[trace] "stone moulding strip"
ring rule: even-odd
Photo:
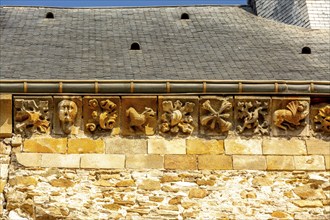
[[[330,95],[330,81],[260,81],[252,80],[244,81],[218,80],[131,80],[58,80],[0,80],[0,93],[27,94],[103,94],[178,94],[261,94],[270,95],[274,94],[293,95]]]

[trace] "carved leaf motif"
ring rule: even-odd
[[[162,106],[163,104],[163,110],[166,112],[171,113],[173,110],[173,105],[172,101],[163,101]]]
[[[98,106],[98,101],[96,99],[93,99],[89,100],[89,107],[92,109],[96,109]]]

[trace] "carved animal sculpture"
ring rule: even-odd
[[[239,127],[239,131],[240,133],[244,131],[246,128],[248,129],[256,127],[260,126],[259,125],[259,120],[258,122],[259,115],[259,111],[260,111],[264,108],[262,107],[258,107],[252,112],[248,112],[248,116],[244,118],[244,123],[242,127]]]
[[[296,126],[304,125],[304,123],[299,122],[304,119],[308,116],[309,112],[309,103],[306,101],[292,101],[285,107],[288,109],[280,109],[275,111],[273,115],[273,123],[278,127],[286,131],[288,127],[291,131],[295,129],[291,126],[297,127]]]
[[[130,120],[129,124],[130,128],[134,130],[139,129],[140,131],[144,131],[144,127],[148,124],[150,118],[152,118],[155,116],[155,112],[151,108],[145,107],[145,109],[141,114],[136,111],[133,107],[131,107],[127,110],[126,111],[126,115]]]

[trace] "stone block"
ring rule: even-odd
[[[96,169],[101,168],[105,169],[112,168],[124,168],[125,166],[125,155],[111,154],[103,154],[105,155],[99,154],[89,154],[85,155],[82,155],[81,158],[81,168],[94,168]]]
[[[262,154],[262,140],[260,139],[253,139],[245,140],[241,139],[238,137],[239,138],[229,139],[225,139],[224,143],[225,147],[225,153],[228,154]]]
[[[136,154],[134,155],[126,155],[126,168],[145,169],[163,169],[164,167],[164,156],[158,155],[137,154]]]
[[[330,117],[330,99],[328,98],[321,98],[317,97],[319,98],[312,98],[311,100],[310,121],[311,127],[313,131],[313,133],[317,136],[330,136],[330,123],[328,118]]]
[[[165,155],[164,158],[164,165],[165,169],[186,170],[196,170],[197,168],[197,164],[196,155]]]
[[[49,167],[68,168],[79,168],[80,164],[80,159],[81,155],[77,154],[42,154],[41,159],[41,167]]]
[[[161,138],[151,138],[153,139],[148,139],[148,154],[186,154],[186,140],[184,139],[176,139],[168,140]]]
[[[199,104],[200,110],[200,134],[211,136],[211,135],[215,135],[218,137],[226,137],[229,131],[234,128],[233,115],[233,108],[234,104],[233,101],[233,97],[229,97],[207,96],[202,96],[199,101],[200,105]]]
[[[272,139],[264,139],[263,144],[263,154],[270,155],[305,155],[307,154],[305,142],[296,138],[291,138],[290,140],[284,139],[274,138],[270,138]]]
[[[293,156],[266,156],[267,166],[267,170],[294,170],[295,168],[294,163]]]
[[[122,98],[121,123],[121,127],[122,135],[126,136],[131,135],[129,136],[144,135],[154,135],[156,131],[157,123],[157,96],[123,96]]]
[[[294,156],[295,168],[298,170],[325,170],[325,163],[324,156],[318,155],[312,155],[308,156]]]
[[[330,170],[330,155],[326,155],[324,156],[325,162],[325,166],[326,170]]]
[[[54,125],[53,129],[55,134],[66,135],[78,134],[81,129],[82,123],[82,98],[79,96],[54,96],[54,109],[53,125]]]
[[[284,137],[293,136],[309,136],[309,114],[310,110],[309,108],[310,102],[310,98],[304,97],[272,97],[272,107],[271,111],[272,119],[272,132],[274,136],[286,136]]]
[[[327,155],[330,155],[330,141],[328,140],[312,139],[308,139],[310,140],[306,140],[307,152],[309,154]]]
[[[197,96],[159,96],[158,100],[159,110],[159,134],[166,136],[187,136],[192,134],[197,135],[199,126],[198,122],[199,108],[198,106],[199,102]]]
[[[271,118],[270,110],[271,102],[271,98],[262,96],[235,96],[235,100],[234,117],[237,134],[249,136],[257,134],[264,135],[268,135],[270,128],[269,126]]]
[[[233,168],[232,165],[232,158],[231,156],[223,155],[199,155],[198,158],[198,169],[209,170],[230,170]]]
[[[217,140],[215,139],[209,140],[198,138],[193,138],[191,139],[187,139],[187,154],[220,154],[224,153],[224,141],[222,140]]]
[[[23,144],[23,150],[24,152],[41,153],[66,153],[67,149],[67,139],[65,138],[58,138],[60,139],[52,138],[34,138],[32,139],[26,139]]]
[[[133,139],[121,138],[118,137],[114,138],[105,138],[105,142],[106,148],[105,150],[107,154],[146,154],[147,152],[147,140],[145,139]]]
[[[0,164],[0,179],[7,179],[8,177],[8,168],[9,164]]]
[[[85,133],[97,135],[97,134],[116,135],[120,133],[120,122],[121,104],[119,96],[84,96],[83,99],[83,124]]]
[[[26,167],[40,167],[41,165],[41,160],[42,154],[36,153],[16,153],[16,158],[18,163]]]
[[[234,155],[233,158],[233,169],[238,170],[266,170],[267,167],[266,160],[265,156],[259,156],[241,155]]]
[[[68,151],[66,151],[70,154],[89,153],[104,153],[105,151],[105,145],[103,139],[97,139],[95,140],[87,138],[79,138],[75,139],[69,139],[68,142]]]
[[[14,131],[16,134],[20,134],[24,137],[30,137],[33,135],[37,135],[50,134],[52,127],[52,118],[54,111],[53,98],[50,96],[15,96],[14,103]]]
[[[0,94],[0,113],[1,111],[0,118],[0,138],[12,137],[12,96],[9,94]]]
[[[0,141],[0,154],[4,154],[9,155],[11,151],[11,146],[4,143]]]

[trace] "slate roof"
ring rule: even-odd
[[[167,7],[66,9],[62,8],[22,7],[0,7],[1,54],[0,61],[0,79],[119,79],[140,80],[165,79],[174,80],[178,79],[237,80],[330,80],[330,30],[313,30],[272,21],[254,15],[249,7],[217,6],[193,6],[189,7]],[[129,49],[132,42],[140,42],[141,50],[135,51]],[[301,48],[308,45],[312,50],[312,54],[301,54]],[[56,19],[46,19],[45,14],[50,11],[54,13]],[[181,20],[180,17],[183,12],[189,13],[190,20]]]

